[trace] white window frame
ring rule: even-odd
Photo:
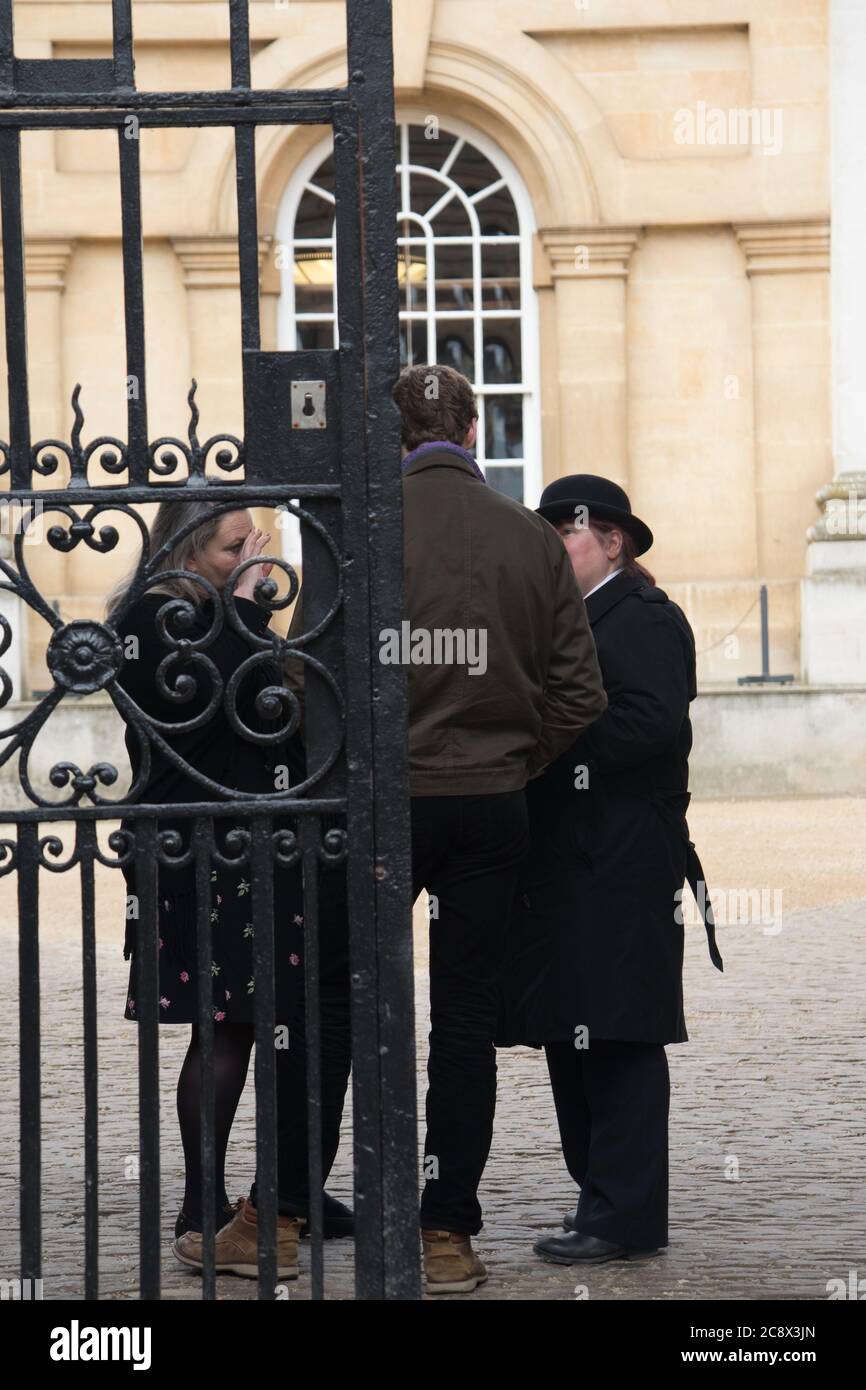
[[[429,113],[414,107],[401,108],[398,117],[401,139],[399,224],[407,221],[421,224],[420,234],[428,244],[429,267],[426,309],[410,312],[401,308],[400,321],[426,321],[428,361],[436,360],[436,321],[472,321],[476,369],[483,360],[483,327],[497,318],[522,320],[522,382],[475,386],[480,411],[477,456],[482,468],[522,466],[524,473],[524,499],[526,506],[536,507],[543,485],[539,375],[540,351],[538,297],[533,284],[533,240],[537,225],[529,193],[516,167],[497,145],[471,126],[450,117],[439,123],[439,130],[458,139],[440,171],[407,164],[409,125],[424,126],[430,119]],[[520,244],[520,309],[516,314],[508,310],[486,310],[482,319],[480,286],[482,241],[474,203],[479,195],[468,196],[456,186],[442,198],[461,196],[472,226],[474,295],[472,311],[436,311],[434,249],[425,219],[409,210],[409,174],[414,170],[431,178],[446,177],[464,142],[471,144],[493,165],[514,201],[518,219],[518,238],[491,238],[488,244]],[[330,135],[317,144],[300,163],[282,196],[276,223],[277,244],[291,251],[281,269],[281,291],[277,311],[277,350],[295,350],[297,343],[296,329],[299,322],[333,322],[334,347],[338,346],[336,283],[334,289],[334,313],[296,315],[293,248],[322,244],[323,238],[295,241],[293,233],[298,209],[304,193],[314,184],[314,174],[333,147]],[[524,400],[524,457],[486,463],[485,406],[489,395],[521,395]],[[294,564],[300,559],[299,526],[288,516],[282,534],[285,557]],[[446,244],[466,244],[466,238],[438,238]],[[330,238],[332,256],[336,259],[335,231]],[[398,248],[406,245],[403,236],[398,235]],[[319,190],[331,202],[331,195]]]

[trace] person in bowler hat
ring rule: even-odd
[[[703,877],[686,824],[689,752],[693,743],[688,706],[696,694],[694,638],[687,619],[638,560],[654,543],[649,527],[634,515],[624,489],[600,475],[578,474],[558,479],[544,490],[538,512],[558,530],[571,562],[592,628],[608,702],[606,710],[527,789],[531,848],[510,923],[499,1044],[544,1045],[565,1162],[580,1192],[575,1210],[562,1220],[563,1233],[546,1236],[533,1247],[542,1258],[562,1264],[599,1263],[659,1252],[668,1242],[668,1126],[670,1087],[665,1045],[687,1041],[682,986],[684,935],[681,902],[684,881]],[[709,910],[706,919],[711,958],[721,968]]]

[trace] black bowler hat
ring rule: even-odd
[[[554,481],[543,490],[537,513],[553,524],[569,518],[574,520],[577,507],[585,507],[591,520],[612,522],[628,533],[635,542],[637,556],[645,552],[653,545],[653,535],[648,526],[632,514],[630,501],[625,491],[612,481],[597,475],[579,474],[565,476]]]

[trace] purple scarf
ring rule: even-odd
[[[414,450],[407,454],[402,463],[404,469],[417,459],[430,452],[436,451],[440,452],[444,451],[456,454],[469,464],[473,472],[480,481],[486,484],[486,479],[474,456],[466,449],[449,441],[429,441],[419,446]]]

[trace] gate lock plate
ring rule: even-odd
[[[326,386],[324,381],[293,381],[291,385],[292,429],[325,429],[327,424],[326,409]]]

